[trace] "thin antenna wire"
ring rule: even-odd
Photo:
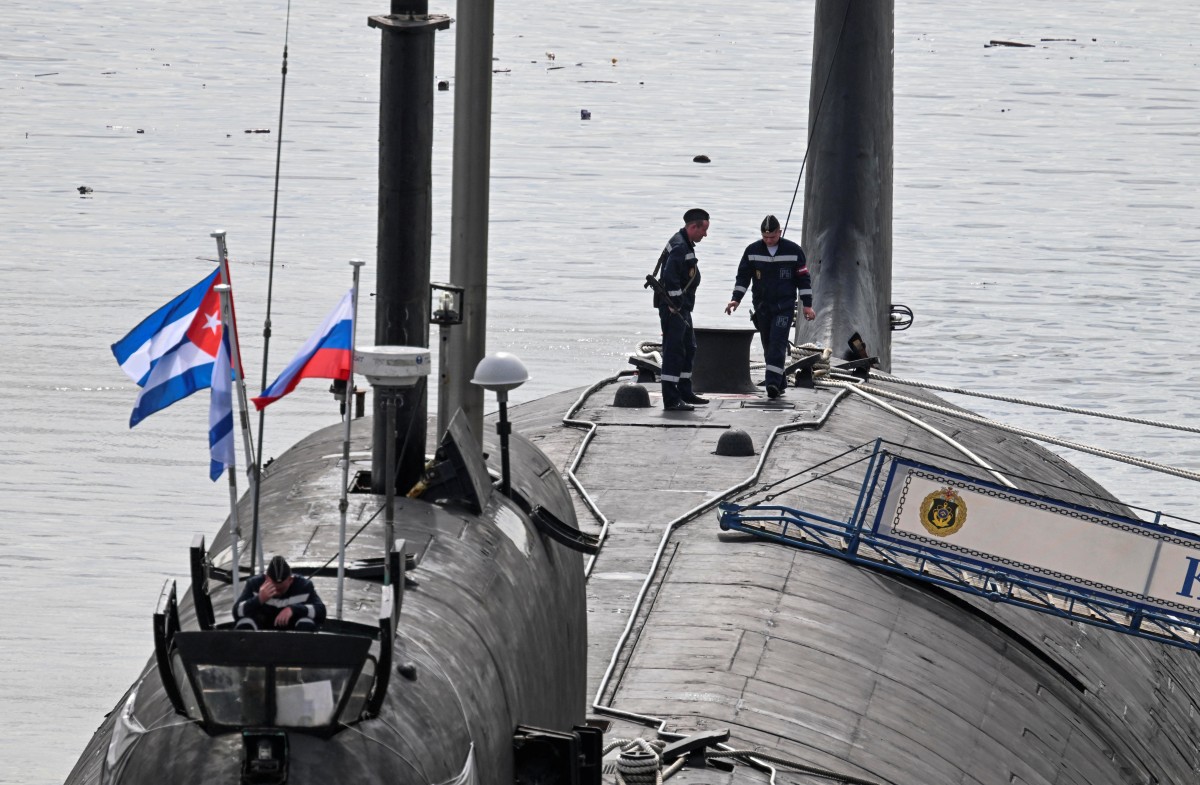
[[[267,301],[263,333],[264,338],[262,368],[262,382],[261,389],[266,389],[268,381],[268,363],[271,332],[271,315],[278,207],[284,109],[285,101],[291,0],[288,0],[285,24],[285,41],[283,49],[281,72],[281,92],[279,112],[273,206],[271,229]],[[258,441],[254,469],[256,473],[254,488],[252,528],[253,543],[259,542],[259,517],[264,435],[265,409],[258,411]],[[263,565],[255,565],[256,550],[252,550],[251,563],[252,574]]]
[[[815,131],[816,124],[819,118],[836,58],[840,50],[851,5],[854,0],[847,0],[845,13],[843,17],[838,39],[822,89],[816,112],[812,120],[811,127],[793,195],[781,235],[786,235],[787,229],[802,179],[805,166]]]

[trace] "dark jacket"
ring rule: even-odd
[[[773,257],[762,239],[747,246],[739,264],[732,299],[740,302],[747,290],[752,285],[752,302],[755,309],[765,308],[777,312],[795,309],[797,293],[805,307],[812,307],[811,279],[808,270],[804,253],[799,245],[786,239],[781,239]]]
[[[669,239],[660,257],[661,281],[671,296],[671,305],[684,312],[691,312],[695,304],[695,292],[700,282],[700,274],[693,243],[689,240],[685,226]],[[668,304],[661,301],[660,296],[656,294],[654,303],[655,307],[663,307]]]
[[[326,617],[326,609],[311,580],[294,572],[293,579],[290,587],[284,595],[272,598],[265,603],[259,601],[258,594],[266,578],[265,575],[254,576],[246,581],[242,593],[233,607],[233,615],[235,620],[249,617],[269,622],[273,622],[275,616],[285,607],[292,607],[293,619],[310,618],[317,624],[322,623]]]

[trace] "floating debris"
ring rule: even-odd
[[[612,57],[611,60],[611,65],[616,66],[618,61],[617,57]]]
[[[82,195],[90,194],[94,191],[91,187],[84,185],[77,188],[78,192]]]
[[[35,78],[38,77],[48,76],[55,75],[59,75],[59,72],[48,72],[50,73],[34,74]]]
[[[1026,43],[1000,40],[992,40],[987,45],[986,43],[985,48],[998,46],[1024,48],[1031,48],[1035,45]]]
[[[437,83],[437,89],[440,91],[448,91],[450,86],[448,80],[442,80]]]
[[[710,158],[706,155],[701,154],[694,157],[692,162],[701,163],[711,163]]]
[[[249,134],[251,133],[260,134],[270,133],[270,129],[247,129],[243,132]]]
[[[137,135],[138,134],[143,134],[145,133],[144,129],[140,129],[140,128],[136,130]]]
[[[580,116],[581,120],[589,120],[591,117],[591,112],[586,109],[580,109]]]
[[[551,51],[547,51],[545,54],[547,59],[553,61],[556,57],[555,53]]]

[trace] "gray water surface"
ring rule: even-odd
[[[0,317],[9,369],[0,385],[2,527],[0,531],[0,593],[9,605],[0,639],[0,783],[58,783],[151,652],[150,614],[164,578],[184,578],[191,534],[215,532],[227,511],[227,486],[207,481],[207,394],[199,394],[129,430],[134,392],[107,347],[149,312],[211,270],[213,228],[228,231],[248,374],[261,377],[285,3],[200,2],[183,7],[141,0],[45,3],[7,2],[0,48],[0,262],[6,294]],[[1106,0],[1082,3],[896,1],[895,301],[914,307],[917,323],[893,343],[894,372],[907,378],[1195,426],[1200,324],[1192,292],[1200,246],[1200,57],[1190,5]],[[657,318],[640,283],[686,207],[704,205],[714,219],[699,252],[704,273],[696,322],[721,325],[737,259],[767,211],[785,216],[804,154],[811,48],[812,2],[691,3],[599,1],[585,4],[500,3],[497,12],[490,250],[489,349],[516,352],[534,377],[511,396],[518,403],[621,371],[639,341],[658,339]],[[386,3],[293,4],[273,301],[272,378],[349,285],[349,258],[366,259],[364,292],[374,277],[378,33],[365,25]],[[952,396],[954,403],[1035,430],[1200,471],[1196,435]],[[437,74],[452,90],[436,93],[433,280],[447,277],[454,48],[451,32],[438,36]],[[1127,502],[1200,520],[1195,484],[1064,451]],[[324,384],[312,380],[267,412],[267,456],[338,416]],[[993,38],[1033,43],[1033,48],[989,47]]]

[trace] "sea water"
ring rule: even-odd
[[[207,480],[207,394],[201,393],[128,429],[136,388],[119,372],[108,346],[159,305],[212,269],[215,228],[227,231],[246,368],[255,393],[261,378],[268,281],[273,287],[269,373],[272,379],[350,284],[349,259],[364,258],[363,322],[369,335],[373,311],[379,33],[365,24],[386,2],[293,3],[283,124],[278,121],[286,3],[199,2],[180,7],[142,0],[44,3],[8,2],[0,42],[0,267],[6,292],[0,317],[7,371],[0,385],[2,527],[0,531],[0,592],[7,609],[0,639],[0,783],[55,783],[64,779],[90,735],[151,654],[150,617],[162,581],[186,576],[186,549],[195,531],[212,536],[228,511],[228,485]],[[1122,2],[997,4],[896,1],[894,300],[916,311],[914,327],[893,337],[893,371],[901,377],[1193,427],[1200,324],[1191,290],[1200,250],[1200,54],[1189,4]],[[519,354],[533,378],[510,396],[517,404],[621,371],[639,342],[658,340],[657,320],[641,281],[688,206],[712,213],[711,233],[698,249],[704,275],[695,321],[711,326],[739,323],[723,314],[738,258],[766,213],[787,217],[805,153],[812,42],[811,1],[534,3],[516,1],[496,11],[487,349]],[[1200,471],[1196,435],[951,395],[979,413],[1059,437]],[[432,278],[448,279],[454,54],[453,28],[437,37],[436,77],[451,88],[435,94]],[[1055,447],[1131,504],[1200,520],[1195,484]],[[310,380],[267,412],[265,454],[271,457],[338,414],[325,383]],[[274,266],[269,263],[276,146],[283,139]],[[798,238],[802,206],[797,200],[790,225]]]

